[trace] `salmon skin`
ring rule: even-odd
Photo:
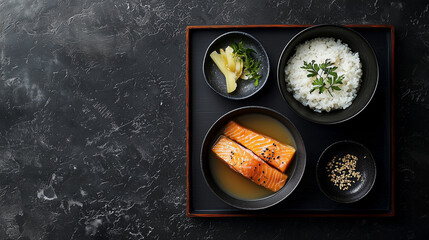
[[[221,136],[212,148],[212,150],[217,156],[228,164],[230,168],[257,184],[262,186],[272,191],[276,192],[282,188],[286,182],[287,176],[258,158],[254,153],[228,138],[224,136]]]
[[[250,150],[263,160],[265,161],[282,172],[285,172],[291,161],[294,155],[296,150],[292,147],[288,145],[285,145],[272,138],[257,133],[251,130],[241,126],[234,121],[230,121],[226,126],[223,134],[229,138],[237,142]]]

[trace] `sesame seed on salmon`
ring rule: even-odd
[[[283,144],[272,138],[255,132],[251,130],[241,126],[234,121],[230,121],[227,125],[223,133],[225,136],[237,142],[250,150],[263,160],[272,166],[284,173],[291,162],[296,150],[291,146]]]
[[[272,167],[263,161],[251,151],[245,148],[239,144],[224,136],[220,136],[220,137],[212,148],[212,150],[217,156],[228,164],[230,168],[257,184],[276,192],[283,187],[287,179],[287,175]]]

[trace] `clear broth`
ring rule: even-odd
[[[222,160],[217,157],[214,153],[210,151],[209,158],[210,171],[215,181],[222,190],[228,194],[236,198],[246,200],[253,200],[266,197],[274,193],[274,192],[256,184],[233,170]],[[275,139],[283,144],[287,144],[296,148],[296,146],[292,136],[288,129],[279,121],[271,117],[260,114],[248,114],[233,119],[242,126]]]

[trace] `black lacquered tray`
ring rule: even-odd
[[[347,25],[362,34],[372,46],[377,56],[379,67],[379,84],[373,99],[366,109],[356,117],[346,122],[333,125],[322,125],[309,122],[296,115],[283,99],[278,88],[276,76],[277,70],[277,62],[284,47],[293,36],[308,26],[294,25],[262,25],[257,26],[192,26],[187,28],[187,215],[195,217],[201,216],[208,217],[235,216],[394,216],[394,143],[393,92],[394,30],[393,26],[379,25]],[[211,192],[202,175],[200,164],[200,156],[201,146],[205,135],[213,123],[225,113],[242,106],[262,106],[274,109],[289,118],[299,130],[305,143],[307,154],[307,161],[305,173],[300,183],[293,193],[285,200],[271,208],[255,211],[248,211],[234,208],[224,203]],[[268,83],[260,92],[248,99],[238,101],[225,99],[213,91],[205,82],[202,71],[202,64],[205,51],[209,44],[218,36],[232,30],[242,31],[253,35],[261,42],[268,54],[271,67]],[[331,144],[340,140],[351,140],[359,142],[366,146],[372,153],[375,159],[377,167],[377,179],[371,192],[363,199],[355,203],[347,204],[337,203],[329,199],[319,190],[316,180],[316,166],[318,158],[324,149]]]

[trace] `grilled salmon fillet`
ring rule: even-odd
[[[273,191],[276,192],[282,188],[286,182],[287,176],[258,158],[254,153],[228,138],[222,135],[211,149],[218,157],[224,161],[234,170],[255,183]]]
[[[265,161],[282,172],[285,172],[291,161],[294,155],[296,150],[292,147],[281,143],[276,140],[269,137],[255,132],[251,130],[241,126],[234,121],[230,121],[226,126],[223,134],[227,137],[237,142],[250,150],[263,160]]]

